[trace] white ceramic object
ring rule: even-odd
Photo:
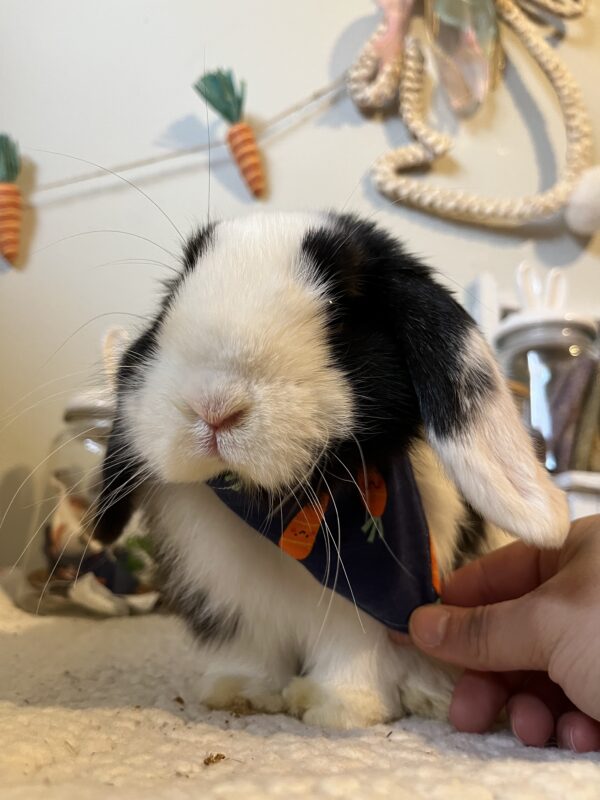
[[[554,479],[557,486],[566,491],[571,519],[575,519],[594,514],[600,514],[600,473],[579,471],[568,471],[556,476]]]
[[[545,274],[538,268],[523,261],[517,268],[516,276],[517,290],[522,305],[522,309],[505,317],[495,328],[492,337],[495,347],[507,334],[543,323],[562,322],[566,325],[586,330],[593,334],[597,334],[598,324],[594,318],[565,310],[568,289],[566,276],[560,268],[554,268]]]

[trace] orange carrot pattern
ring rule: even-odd
[[[319,507],[315,508],[313,504],[303,507],[288,525],[282,534],[278,545],[285,553],[298,560],[304,560],[311,553],[319,531],[329,503],[329,497],[326,493],[319,496]]]
[[[20,159],[17,144],[5,134],[0,134],[0,252],[6,260],[13,264],[15,263],[18,255],[21,223],[21,196],[19,187],[15,184],[20,168]]]
[[[362,528],[363,532],[368,535],[368,542],[372,543],[377,536],[383,537],[383,526],[381,518],[385,510],[387,502],[387,488],[384,479],[375,467],[367,467],[366,474],[361,470],[358,475],[357,481],[367,512],[366,520]]]
[[[287,554],[299,561],[306,559],[312,551],[331,498],[326,492],[319,496],[319,507],[308,505],[301,508],[282,533],[279,542],[279,547]],[[368,535],[367,542],[372,543],[378,538],[383,538],[383,529],[382,518],[388,502],[388,492],[384,478],[375,467],[367,467],[366,474],[361,470],[357,477],[357,484],[360,490],[366,511],[366,519],[361,531]],[[429,542],[431,577],[431,583],[437,594],[441,595],[441,578],[433,538],[429,532]]]
[[[266,187],[265,176],[260,154],[253,129],[247,122],[241,121],[231,126],[227,133],[227,139],[231,153],[246,183],[255,197],[259,198],[264,195]]]
[[[429,538],[431,570],[431,579],[432,585],[437,594],[441,595],[441,580],[435,548],[433,540],[430,533]]]
[[[381,518],[386,508],[388,497],[385,481],[377,469],[373,467],[368,467],[366,473],[366,482],[365,478],[365,472],[361,470],[358,476],[357,480],[367,511],[367,518],[362,528],[363,532],[368,535],[368,542],[372,543],[377,536],[383,538],[383,527]],[[432,585],[438,595],[441,593],[441,579],[433,539],[429,533],[429,544],[431,567],[431,577]]]
[[[10,263],[15,263],[18,254],[21,222],[21,199],[19,186],[9,183],[0,183],[0,251]]]

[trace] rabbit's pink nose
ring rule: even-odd
[[[239,406],[234,409],[220,410],[208,407],[199,407],[195,408],[196,412],[199,416],[211,430],[214,433],[219,432],[233,428],[239,425],[247,415],[249,408],[248,406]]]

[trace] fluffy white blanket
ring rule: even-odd
[[[446,725],[415,719],[346,734],[323,733],[283,716],[235,716],[207,711],[193,703],[193,679],[201,667],[202,655],[193,647],[177,621],[164,615],[104,620],[34,617],[15,608],[10,599],[11,581],[4,579],[0,595],[0,797],[4,800],[62,800],[151,799],[224,798],[355,798],[407,800],[506,800],[544,798],[577,800],[600,799],[600,756],[573,756],[553,749],[539,750],[523,748],[506,733],[483,736],[458,735]]]

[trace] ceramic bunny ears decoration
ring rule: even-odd
[[[425,0],[426,18],[441,81],[454,111],[466,117],[479,107],[493,84],[501,61],[497,19],[502,20],[515,34],[548,78],[555,92],[561,109],[566,135],[565,163],[553,186],[540,193],[510,198],[496,198],[432,184],[406,173],[416,168],[429,168],[452,148],[452,139],[433,128],[426,118],[423,106],[425,59],[422,41],[410,35],[414,0],[378,0],[385,18],[364,48],[348,74],[348,89],[357,106],[364,110],[380,110],[395,105],[414,141],[383,155],[373,165],[372,176],[377,189],[392,201],[406,204],[431,214],[472,224],[493,227],[512,227],[549,218],[563,211],[566,225],[578,235],[591,235],[600,229],[600,166],[594,166],[590,117],[579,86],[553,49],[548,45],[531,17],[526,14],[517,0]],[[574,17],[584,12],[584,0],[534,0],[526,6],[559,17]]]
[[[527,311],[561,311],[564,307],[567,295],[567,281],[564,272],[558,268],[553,268],[545,274],[539,269],[526,262],[522,262],[517,269],[516,278],[517,288],[522,308]]]

